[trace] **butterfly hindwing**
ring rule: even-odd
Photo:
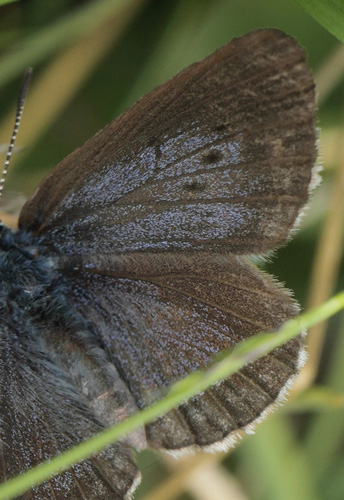
[[[63,259],[60,266],[68,284],[70,298],[81,315],[87,315],[90,330],[102,345],[133,396],[138,407],[144,408],[160,398],[172,383],[197,369],[204,369],[218,352],[231,347],[259,331],[278,327],[287,319],[297,314],[298,308],[285,290],[270,278],[236,256],[215,256],[211,254],[177,256],[173,254],[135,255],[88,261]],[[248,425],[259,417],[269,405],[273,403],[299,368],[301,340],[296,338],[262,359],[248,366],[233,377],[211,388],[203,395],[194,398],[146,428],[148,440],[152,446],[173,449],[195,446],[209,446],[222,441],[239,429]]]
[[[0,478],[2,482],[21,473],[42,462],[50,459],[103,429],[102,424],[91,409],[86,398],[78,390],[74,379],[55,362],[53,354],[45,349],[45,342],[41,332],[42,325],[37,328],[30,321],[21,323],[20,327],[8,316],[2,314],[0,332]],[[117,500],[123,500],[132,490],[139,479],[139,473],[134,463],[131,449],[123,443],[112,446],[25,493],[20,498],[24,500]],[[44,325],[44,330],[46,337],[62,336],[62,332],[54,330],[52,326]],[[65,358],[68,359],[69,353],[65,352]],[[76,360],[73,352],[70,357]]]

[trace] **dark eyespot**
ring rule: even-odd
[[[226,127],[225,124],[221,124],[217,126],[216,126],[214,130],[217,132],[219,132],[224,131]]]
[[[207,152],[203,157],[204,162],[210,164],[218,162],[222,157],[222,153],[220,151],[216,150],[211,150]]]
[[[188,192],[200,192],[205,190],[206,184],[205,182],[200,182],[196,180],[194,180],[185,184],[184,187]]]
[[[155,150],[155,162],[154,169],[157,170],[159,169],[159,160],[161,159],[162,153],[160,148],[156,140],[156,138],[152,137],[154,138],[151,138],[147,141],[146,146],[148,148],[154,148]]]

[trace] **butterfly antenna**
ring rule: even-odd
[[[17,107],[16,114],[15,123],[12,134],[6,157],[0,181],[0,196],[1,198],[6,177],[8,170],[10,160],[13,150],[14,145],[18,131],[22,115],[26,97],[32,74],[32,68],[28,68],[24,76],[20,91],[18,97]]]

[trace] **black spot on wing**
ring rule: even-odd
[[[215,132],[221,132],[225,130],[226,129],[226,125],[224,124],[220,124],[218,125],[214,128]]]
[[[214,149],[213,149],[206,152],[203,157],[203,162],[206,164],[212,164],[216,163],[221,160],[221,159],[223,155],[221,151]]]
[[[184,185],[184,189],[190,193],[199,193],[205,190],[206,184],[204,181],[192,180],[193,181],[186,182]]]

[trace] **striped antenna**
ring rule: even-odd
[[[32,68],[28,68],[24,76],[20,91],[18,97],[17,108],[14,128],[12,134],[6,157],[0,181],[0,197],[1,197],[3,190],[5,180],[8,170],[10,159],[12,154],[15,141],[18,131],[20,122],[29,85],[31,78],[32,72]]]

